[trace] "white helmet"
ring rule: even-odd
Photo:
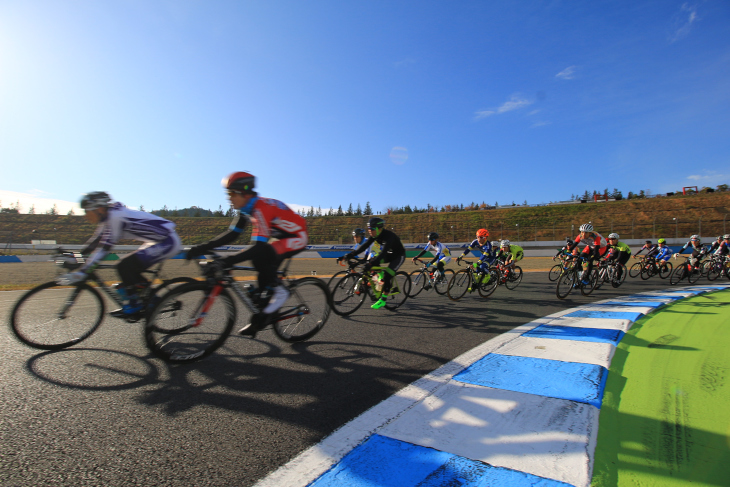
[[[493,247],[498,247],[500,244],[500,242],[498,241],[492,241],[491,244]]]
[[[580,232],[591,232],[595,229],[593,227],[590,223],[586,223],[586,224],[581,225],[579,229]]]
[[[615,233],[611,233],[610,235],[609,233],[608,239],[619,239],[619,235]]]
[[[724,236],[723,234],[723,239],[730,239],[730,234],[725,234]]]
[[[500,247],[509,247],[510,245],[510,241],[508,240],[502,240],[500,243]]]
[[[695,234],[690,237],[690,240],[694,241],[701,242],[701,239],[699,235]]]

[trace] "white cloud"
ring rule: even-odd
[[[516,110],[530,105],[534,102],[513,94],[509,101],[506,102],[502,105],[494,109],[478,111],[475,114],[475,120],[479,120],[497,114],[501,114]]]
[[[77,202],[56,199],[44,196],[52,196],[48,193],[37,190],[31,190],[27,193],[16,192],[12,191],[0,190],[0,205],[4,208],[16,207],[19,205],[19,211],[27,214],[32,206],[37,214],[45,213],[56,205],[57,212],[60,214],[67,214],[72,208],[76,215],[81,215],[83,212]]]
[[[693,26],[699,19],[697,12],[697,5],[685,3],[680,8],[680,10],[674,17],[670,26],[669,41],[671,43],[678,41],[688,36]]]
[[[547,121],[539,121],[532,124],[534,125],[530,126],[534,128],[546,126],[551,124],[551,122]]]
[[[555,75],[555,77],[560,79],[569,80],[574,79],[576,66],[569,66],[567,68]]]
[[[730,184],[730,174],[720,174],[712,172],[707,172],[702,175],[690,175],[685,178],[691,182],[695,185],[701,185],[710,187],[714,187],[720,184]]]

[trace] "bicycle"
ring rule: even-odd
[[[611,283],[612,287],[617,288],[625,281],[626,276],[628,273],[625,266],[617,261],[611,261],[601,260],[598,265],[598,280],[594,289],[599,289],[602,285],[602,284],[607,282]],[[621,271],[619,278],[619,268]]]
[[[180,286],[167,293],[150,313],[145,329],[145,336],[148,347],[154,355],[168,362],[179,363],[195,361],[210,355],[224,343],[237,320],[237,308],[230,291],[250,313],[251,322],[249,326],[260,326],[261,312],[270,298],[265,291],[256,289],[254,285],[241,285],[229,274],[233,271],[255,271],[255,267],[241,266],[232,266],[215,275],[205,269],[206,280]],[[319,278],[307,277],[291,281],[286,279],[290,258],[282,269],[276,271],[281,284],[287,288],[289,296],[280,309],[270,317],[265,326],[272,323],[274,332],[281,340],[291,343],[309,339],[321,330],[329,316],[331,308],[331,298],[327,287]],[[220,256],[213,254],[213,261],[220,260]]]
[[[580,289],[582,295],[586,296],[590,295],[595,288],[598,280],[598,274],[596,268],[592,269],[591,274],[588,279],[589,285],[583,284],[583,276],[586,271],[580,271],[580,264],[585,260],[581,257],[577,257],[579,258],[568,261],[563,267],[561,275],[556,284],[556,294],[559,299],[565,299],[572,291],[576,287]]]
[[[707,276],[708,280],[713,281],[724,274],[726,277],[730,278],[730,261],[727,257],[723,256],[712,255],[711,258],[706,261],[702,264],[702,273]]]
[[[442,295],[447,293],[448,283],[455,272],[451,269],[444,269],[443,274],[436,278],[434,275],[435,270],[429,270],[429,265],[425,263],[420,259],[415,259],[424,264],[422,268],[414,271],[410,273],[409,277],[411,281],[411,289],[408,297],[413,298],[417,296],[421,291],[425,290],[434,289],[436,293]]]
[[[643,268],[650,263],[654,261],[653,257],[646,256],[642,256],[639,261],[634,263],[629,269],[629,277],[634,278],[639,277],[641,273]],[[634,256],[635,259],[639,256]]]
[[[505,285],[506,289],[513,290],[518,286],[522,279],[523,275],[521,267],[515,265],[510,269],[503,263],[500,262],[497,266],[500,274],[500,278],[497,285]]]
[[[10,326],[12,331],[19,340],[29,346],[45,350],[59,350],[79,343],[94,333],[103,321],[105,313],[105,304],[99,289],[121,308],[123,303],[114,286],[106,286],[97,274],[98,270],[115,268],[116,265],[100,264],[83,281],[70,285],[60,286],[54,281],[39,285],[25,293],[14,306],[10,315]],[[164,280],[158,285],[153,284],[161,272],[163,261],[142,273],[152,276],[149,284],[138,294],[144,310],[122,318],[129,323],[137,322],[145,317],[159,300],[162,293],[174,285],[197,282],[194,278],[184,277]],[[71,271],[80,267],[83,263],[81,255],[65,251],[59,248],[52,258],[60,269]]]
[[[454,301],[459,301],[471,288],[471,292],[478,291],[480,296],[485,298],[491,295],[497,287],[500,280],[499,271],[495,268],[489,268],[489,278],[485,283],[482,277],[487,275],[477,269],[474,264],[468,264],[465,268],[458,271],[451,277],[447,287],[447,293],[449,298]],[[461,267],[461,261],[457,259],[457,264]]]
[[[686,277],[690,284],[694,283],[701,277],[702,273],[699,266],[695,267],[690,262],[691,257],[686,257],[684,262],[675,268],[670,277],[670,285],[674,285],[678,283]]]
[[[553,260],[559,259],[561,261],[555,264],[549,271],[548,276],[549,280],[552,282],[556,281],[559,277],[562,271],[565,260],[568,255],[571,255],[570,252],[563,251],[553,257]]]
[[[332,311],[341,316],[348,316],[358,309],[361,305],[366,294],[372,301],[376,301],[375,293],[370,285],[370,282],[363,283],[355,289],[355,284],[361,279],[361,272],[358,272],[356,268],[362,264],[355,264],[352,266],[348,266],[347,270],[341,271],[333,275],[330,279],[328,285],[332,299]],[[340,265],[345,265],[341,261]]]
[[[366,263],[366,259],[351,258],[346,262],[350,270],[337,282],[331,283],[329,287],[333,289],[332,300],[334,308],[338,310],[341,316],[346,316],[356,311],[362,304],[366,295],[370,295],[372,300],[378,300],[382,294],[382,282],[376,281],[373,277],[380,277],[380,273],[385,272],[386,267],[378,266],[372,267],[370,272],[359,272],[355,270],[356,267]],[[411,288],[410,276],[403,271],[397,271],[391,282],[391,289],[387,296],[386,309],[394,311],[401,306],[409,296]]]
[[[642,280],[646,280],[658,274],[661,279],[665,279],[671,275],[673,268],[673,263],[666,261],[661,261],[657,262],[656,259],[652,259],[645,264],[641,269],[640,276]]]

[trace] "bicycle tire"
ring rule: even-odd
[[[448,290],[448,285],[452,276],[454,275],[454,271],[451,269],[444,269],[444,276],[434,284],[434,289],[437,294],[442,295],[446,294]]]
[[[671,262],[666,262],[665,266],[660,267],[659,272],[659,276],[661,279],[665,279],[671,275],[673,268],[673,266]]]
[[[707,277],[709,281],[714,281],[723,274],[723,270],[719,263],[711,261],[707,261]]]
[[[147,316],[151,312],[164,295],[177,285],[187,284],[197,282],[196,279],[189,277],[178,277],[162,281],[160,285],[153,288],[152,293],[147,303],[146,310]]]
[[[556,296],[560,299],[565,299],[572,291],[575,284],[577,280],[577,273],[575,270],[565,271],[565,269],[559,278],[558,278],[556,286]]]
[[[670,285],[675,285],[681,281],[685,276],[686,270],[686,266],[687,265],[683,264],[676,268],[675,268],[670,277]]]
[[[595,290],[598,279],[598,274],[597,269],[594,268],[589,275],[588,282],[589,280],[589,285],[585,285],[581,282],[580,286],[581,295],[588,296]]]
[[[642,280],[647,280],[654,275],[653,268],[652,266],[648,265],[642,268],[640,276]]]
[[[486,298],[493,294],[499,284],[500,277],[500,272],[496,269],[490,269],[489,272],[490,277],[489,281],[480,283],[478,290],[480,297]]]
[[[510,273],[510,275],[507,279],[505,283],[505,287],[510,290],[514,290],[518,286],[522,280],[523,274],[521,267],[515,266]]]
[[[638,277],[641,273],[643,266],[641,262],[636,262],[630,267],[629,272],[629,277],[634,278]]]
[[[223,288],[203,317],[198,314],[212,288],[207,282],[197,281],[194,283],[184,284],[169,291],[150,313],[145,328],[145,337],[148,348],[157,357],[167,362],[176,363],[185,363],[199,360],[211,354],[223,344],[229,335],[236,321],[236,306],[227,290]],[[197,318],[203,320],[196,326],[190,323]]]
[[[419,293],[425,289],[429,280],[427,276],[427,271],[422,269],[418,269],[410,273],[411,285],[411,290],[409,295],[410,299],[416,297]]]
[[[400,290],[397,294],[393,295],[392,294],[387,297],[385,308],[391,311],[395,310],[404,304],[407,299],[410,292],[411,283],[409,275],[403,271],[398,271],[392,279],[395,279]],[[391,293],[392,291],[392,283],[391,285]]]
[[[105,308],[102,297],[97,290],[85,283],[80,283],[73,286],[59,286],[53,281],[38,286],[25,293],[13,307],[9,319],[11,330],[20,341],[33,348],[45,350],[58,350],[77,344],[90,336],[100,325],[103,320]],[[65,307],[65,315],[61,315]]]
[[[551,282],[555,282],[560,276],[562,272],[562,265],[560,264],[556,264],[550,269],[548,277]]]
[[[289,343],[304,341],[310,338],[319,332],[328,320],[331,311],[329,289],[320,279],[313,277],[306,277],[294,281],[289,286],[290,296],[277,313],[273,326],[274,333],[282,340]]]
[[[363,285],[361,273],[350,273],[346,271],[342,271],[334,275],[329,282],[329,290],[332,300],[332,311],[336,314],[342,316],[347,316],[358,310],[362,305],[368,292],[360,287]]]
[[[625,265],[618,263],[617,265],[617,269],[613,272],[617,273],[611,283],[612,287],[617,288],[621,286],[625,281],[628,271]],[[618,276],[620,272],[620,277]]]
[[[697,282],[701,276],[702,275],[700,270],[696,268],[693,268],[690,272],[688,269],[687,275],[687,279],[690,284],[693,284]]]
[[[470,271],[467,269],[462,269],[455,273],[453,277],[450,280],[447,289],[447,294],[450,299],[454,301],[457,301],[463,297],[472,285],[473,278]]]

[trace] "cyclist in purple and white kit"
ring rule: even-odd
[[[84,195],[79,205],[85,210],[85,218],[93,224],[98,224],[96,232],[87,242],[81,253],[89,256],[77,271],[61,276],[57,279],[59,284],[66,285],[82,281],[93,271],[116,244],[123,238],[145,242],[138,250],[120,261],[116,268],[122,281],[117,290],[124,304],[122,310],[115,310],[111,314],[118,317],[137,313],[143,309],[138,300],[138,290],[150,284],[140,273],[160,261],[173,257],[183,249],[176,231],[174,223],[152,214],[127,208],[119,202],[112,202],[107,192],[92,192]]]

